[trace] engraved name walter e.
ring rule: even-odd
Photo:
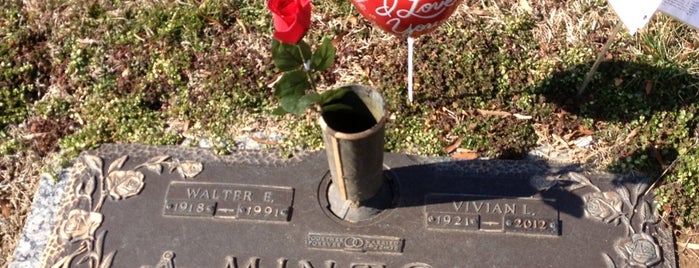
[[[239,219],[281,222],[289,221],[292,207],[294,190],[289,187],[259,185],[195,182],[184,182],[176,181],[170,183],[166,197],[164,215],[173,216],[204,217],[212,217],[238,220]]]

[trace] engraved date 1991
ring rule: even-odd
[[[256,205],[246,206],[240,205],[238,208],[238,216],[241,218],[252,218],[267,217],[271,217],[288,218],[289,208],[283,208],[272,206],[266,206]]]

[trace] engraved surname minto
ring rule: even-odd
[[[225,257],[225,263],[223,267],[228,268],[260,268],[265,267],[288,268],[294,267],[305,268],[360,268],[388,268],[387,264],[382,262],[351,261],[349,262],[336,261],[332,259],[327,259],[323,261],[313,261],[306,259],[301,259],[295,260],[282,257],[276,259],[263,259],[260,257],[241,257],[230,255]],[[394,266],[398,268],[432,268],[433,266],[429,264],[421,262],[413,262],[411,263],[406,263],[401,266]]]

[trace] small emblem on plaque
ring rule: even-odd
[[[336,250],[362,252],[389,253],[403,253],[404,239],[396,237],[374,236],[351,235],[333,234],[329,234],[309,233],[306,242],[306,247],[314,249]]]

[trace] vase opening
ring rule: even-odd
[[[376,118],[372,113],[370,109],[362,99],[354,92],[348,91],[344,96],[331,104],[344,104],[346,108],[344,108],[323,112],[321,115],[328,126],[332,129],[338,132],[349,133],[358,133],[374,127],[380,118]]]

